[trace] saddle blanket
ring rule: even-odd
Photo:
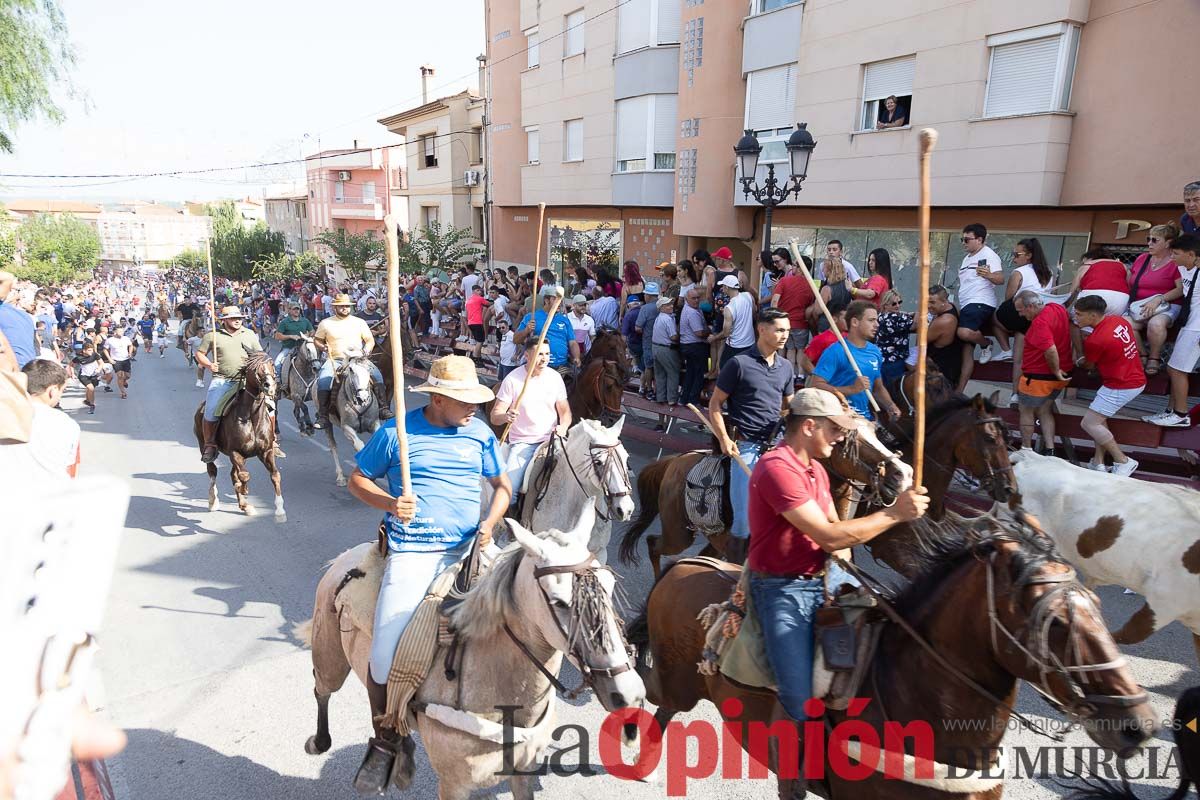
[[[697,462],[688,473],[686,480],[686,507],[689,520],[695,529],[706,535],[722,533],[726,530],[723,513],[726,501],[730,464],[731,459],[727,456],[719,455],[708,455]]]

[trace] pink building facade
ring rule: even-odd
[[[385,234],[384,217],[392,211],[392,191],[389,149],[357,149],[324,151],[306,161],[306,178],[308,197],[307,238],[312,243],[322,231],[343,229],[350,233],[375,232],[381,239]],[[332,255],[319,245],[315,245],[316,251],[332,264]],[[404,208],[400,225],[406,229],[406,212]]]

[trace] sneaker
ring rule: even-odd
[[[1137,470],[1139,463],[1137,460],[1130,458],[1124,463],[1114,464],[1112,468],[1112,474],[1125,477],[1130,476]]]
[[[1109,472],[1109,468],[1105,464],[1093,462],[1089,461],[1086,466],[1090,470],[1101,472]]]
[[[1143,422],[1154,424],[1158,424],[1157,420],[1162,420],[1173,415],[1172,411],[1167,410],[1156,414],[1146,415],[1141,418]]]
[[[203,381],[198,379],[195,383],[196,388],[204,388],[204,383]]]
[[[113,391],[114,390],[110,387],[112,386],[105,385],[103,388],[106,393],[112,393]]]
[[[1179,414],[1173,411],[1171,411],[1147,421],[1152,424],[1164,427],[1172,427],[1185,428],[1190,427],[1191,423],[1188,416]]]
[[[994,356],[994,360],[999,361],[1006,361],[1011,362],[1013,357],[1013,353],[1011,349],[1007,350],[1003,350]]]
[[[88,410],[88,414],[95,414],[96,408],[95,403],[86,403]]]
[[[1019,409],[1019,397],[1015,392],[1010,397],[1008,404],[1009,409]]]
[[[990,345],[981,347],[983,348],[978,359],[978,363],[983,364],[989,363],[993,357],[993,352]]]

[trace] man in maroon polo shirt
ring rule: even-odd
[[[782,443],[759,458],[750,480],[748,508],[750,539],[747,567],[750,571],[750,590],[754,608],[762,628],[768,658],[777,679],[779,700],[792,719],[804,720],[803,704],[811,696],[814,615],[823,598],[823,582],[830,554],[867,542],[897,524],[923,516],[930,503],[922,488],[905,490],[891,507],[862,518],[839,521],[830,494],[828,475],[817,459],[826,458],[856,423],[834,394],[811,387],[797,391],[790,404]]]

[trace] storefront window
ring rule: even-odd
[[[619,278],[622,242],[621,237],[621,223],[617,222],[593,220],[552,220],[550,222],[549,244],[550,252],[550,267],[558,276],[560,282],[565,281],[567,273],[581,266],[594,269],[605,269],[611,276]]]

